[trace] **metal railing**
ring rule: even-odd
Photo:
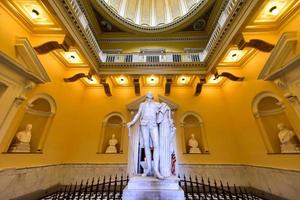
[[[127,175],[125,178],[122,174],[119,178],[117,175],[113,177],[111,175],[109,178],[103,177],[89,179],[85,181],[82,180],[79,185],[77,182],[73,185],[67,185],[63,186],[56,192],[42,198],[41,200],[107,200],[118,200],[122,199],[122,194],[124,189],[128,183],[129,179]],[[245,188],[234,186],[229,186],[228,181],[225,186],[220,180],[218,183],[215,179],[212,183],[208,177],[206,183],[203,178],[204,177],[199,178],[196,175],[193,179],[190,175],[188,179],[184,174],[183,178],[179,176],[180,181],[179,182],[180,187],[184,190],[184,196],[186,200],[263,200],[263,198],[259,197]]]

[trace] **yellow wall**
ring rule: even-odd
[[[273,83],[257,80],[257,76],[270,54],[258,52],[242,69],[227,70],[246,77],[245,81],[240,83],[227,81],[222,87],[205,86],[200,96],[193,96],[194,88],[190,87],[173,87],[171,94],[168,98],[179,105],[179,109],[175,114],[175,121],[177,129],[177,145],[180,163],[199,164],[245,164],[294,169],[300,170],[300,160],[299,155],[268,155],[258,128],[252,113],[252,101],[256,94],[262,91],[271,91],[281,96],[281,91],[275,87]],[[112,88],[113,97],[106,97],[102,87],[87,88],[79,82],[71,83],[64,83],[62,79],[81,70],[69,70],[51,53],[39,57],[51,79],[50,83],[39,85],[34,89],[26,94],[29,99],[38,93],[47,93],[55,99],[57,106],[57,111],[50,127],[42,154],[0,154],[0,168],[22,167],[63,163],[126,163],[127,157],[127,145],[128,141],[126,135],[124,142],[124,153],[111,155],[97,154],[99,146],[102,122],[107,115],[112,112],[122,113],[126,120],[130,121],[130,114],[126,109],[126,105],[137,98],[132,87]],[[203,120],[210,154],[200,155],[192,155],[182,154],[183,131],[179,124],[181,118],[188,110],[198,113]],[[0,49],[9,55],[15,57],[14,43],[17,36],[28,37],[34,46],[50,39],[61,41],[64,36],[45,36],[33,35],[26,31],[8,15],[6,11],[0,8],[0,24],[7,24],[8,29],[0,28]],[[25,102],[19,110],[11,127],[0,145],[1,152],[8,148],[9,144],[18,128],[24,115]],[[299,121],[287,101],[283,101],[287,107],[287,113],[294,128],[299,131]],[[142,87],[141,92],[143,96],[150,89],[155,96],[164,94],[164,87]],[[299,22],[299,17],[286,26],[286,30],[296,29],[295,23]],[[274,33],[270,40],[277,39],[280,33]],[[133,44],[131,48],[136,48]]]

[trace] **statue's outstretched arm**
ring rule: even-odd
[[[128,126],[129,127],[130,127],[137,122],[137,121],[140,117],[142,112],[142,104],[140,104],[139,109],[137,113],[132,120],[132,121],[127,124]]]

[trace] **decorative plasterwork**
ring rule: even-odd
[[[258,79],[270,80],[274,80],[279,77],[287,71],[295,67],[298,67],[300,62],[299,57],[299,56],[295,55],[296,48],[297,42],[297,32],[285,32],[287,33],[283,33],[272,52],[262,70],[258,77]]]
[[[71,48],[72,49],[68,49],[70,50],[66,52],[61,49],[57,50],[53,52],[58,59],[62,62],[63,62],[65,66],[70,67],[88,67],[88,64],[87,64],[85,59],[79,51],[79,50],[75,48]]]
[[[285,108],[285,106],[281,98],[275,94],[271,92],[267,91],[262,91],[264,92],[261,92],[255,96],[253,101],[252,104],[252,109],[253,115],[257,118],[264,116],[268,116],[273,114],[277,114],[283,112]],[[267,97],[271,97],[276,99],[278,102],[276,103],[279,107],[275,109],[263,111],[261,111],[258,109],[258,105],[262,99],[267,98]]]
[[[55,1],[47,0],[48,5],[52,7],[52,8],[58,16],[63,24],[64,24],[67,30],[74,39],[76,43],[80,49],[83,53],[89,64],[93,67],[96,72],[98,71],[98,63],[102,62],[103,58],[103,53],[99,46],[86,18],[76,0],[59,0]]]
[[[141,12],[135,12],[138,14],[134,14],[126,17],[126,15],[129,12],[125,13],[124,17],[119,14],[118,15],[118,11],[109,5],[103,0],[97,0],[99,1],[92,0],[91,2],[96,9],[98,9],[98,12],[105,11],[109,14],[111,18],[113,18],[119,22],[117,23],[119,23],[133,30],[143,32],[159,32],[174,28],[174,26],[177,26],[178,24],[182,24],[195,15],[195,14],[200,12],[208,3],[213,3],[206,0],[201,0],[196,3],[196,5],[192,6],[190,10],[182,16],[175,17],[172,21],[172,19],[167,23],[162,23],[158,26],[155,26],[155,19],[151,19],[151,21],[148,20],[148,25],[144,24],[140,25],[136,23],[140,23],[140,18],[139,16]],[[174,6],[174,10],[182,12],[181,8],[176,7],[176,9]],[[129,0],[128,4],[134,7],[135,6],[131,5],[136,3],[134,2],[129,3]],[[135,9],[136,10],[142,6],[137,5]],[[141,22],[142,23],[144,23],[143,18]],[[151,14],[151,17],[153,17],[153,14]],[[133,20],[130,18],[134,18]]]
[[[158,87],[162,86],[163,82],[163,78],[162,76],[150,75],[149,76],[145,76],[141,77],[142,83],[143,86],[148,87]]]
[[[116,76],[111,76],[110,78],[112,82],[115,85],[113,86],[126,87],[131,87],[133,86],[133,82],[131,76],[123,75],[114,75]]]
[[[15,46],[16,48],[16,52],[18,60],[22,63],[24,63],[24,65],[27,69],[29,71],[33,73],[37,76],[43,81],[41,82],[46,82],[50,81],[50,79],[48,75],[43,66],[39,60],[33,48],[30,44],[27,38],[18,38]]]
[[[249,23],[246,28],[246,31],[276,31],[276,29],[284,24],[293,14],[299,10],[300,5],[300,1],[296,0],[266,0],[262,5],[257,13]],[[277,12],[276,13],[271,11],[273,10]]]
[[[175,79],[174,84],[174,86],[180,87],[185,86],[192,86],[194,82],[196,76],[192,75],[177,75],[173,78]]]
[[[4,0],[3,2],[11,12],[13,12],[16,17],[31,31],[34,33],[62,33],[63,31],[47,9],[42,2],[43,1],[37,0]]]
[[[208,86],[220,86],[224,84],[222,83],[224,83],[226,79],[223,77],[218,77],[216,80],[214,76],[215,75],[210,75],[207,79],[207,81],[205,85]]]
[[[159,74],[179,74],[177,73],[186,74],[200,74],[207,73],[207,70],[210,70],[217,65],[215,57],[221,55],[236,33],[241,27],[255,6],[258,2],[258,0],[249,1],[243,0],[229,0],[226,5],[220,16],[216,26],[208,43],[205,49],[199,53],[200,60],[194,63],[180,63],[178,64],[170,63],[161,64],[163,63],[144,65],[139,65],[140,63],[129,64],[125,63],[118,64],[114,63],[104,63],[106,56],[102,51],[97,43],[96,38],[84,13],[77,1],[73,0],[48,1],[49,3],[59,16],[65,25],[70,31],[74,37],[78,39],[77,42],[82,43],[80,47],[84,48],[84,53],[88,54],[92,54],[92,56],[85,56],[89,59],[96,58],[93,61],[93,67],[95,67],[97,72],[101,74],[124,74],[129,73],[150,74],[154,73]],[[202,68],[202,66],[207,66],[208,68]]]
[[[225,55],[219,64],[219,67],[223,67],[228,66],[232,67],[235,66],[240,66],[244,64],[255,52],[255,49],[251,48],[246,48],[242,50],[238,50],[238,48],[234,46],[234,47],[229,48]]]
[[[127,109],[131,112],[137,112],[140,104],[145,101],[146,97],[145,95],[143,96],[142,96],[136,99],[132,102],[128,104],[127,105]],[[179,107],[180,106],[168,98],[164,97],[165,96],[158,95],[158,100],[159,102],[163,102],[167,104],[170,108],[173,112],[174,111],[178,110]]]
[[[102,87],[102,86],[98,77],[96,76],[92,76],[92,80],[90,80],[87,78],[83,78],[80,80],[83,85],[87,87]]]
[[[109,75],[118,74],[204,74],[206,73],[206,69],[204,68],[200,62],[196,63],[195,62],[193,63],[101,63],[98,73],[101,74],[111,74]]]

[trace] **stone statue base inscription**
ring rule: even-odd
[[[123,193],[122,199],[127,200],[184,200],[184,194],[183,190],[179,186],[179,180],[178,178],[174,176],[166,178],[162,180],[160,180],[154,177],[150,177],[134,176],[129,180],[128,184],[124,190]]]

